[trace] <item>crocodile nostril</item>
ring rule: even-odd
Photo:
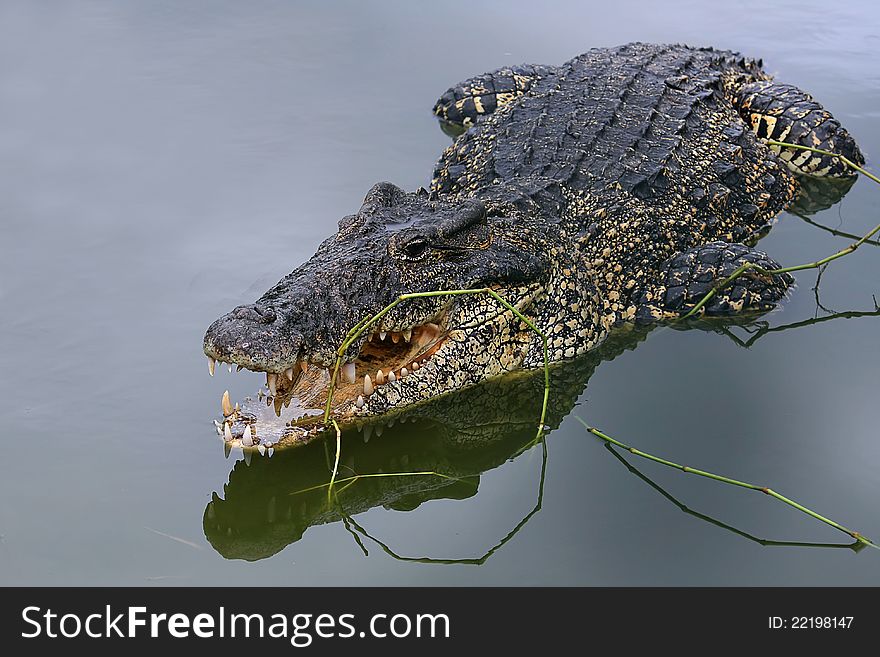
[[[262,306],[256,305],[255,309],[263,323],[269,324],[275,321],[277,316],[275,311],[272,307],[266,306]]]
[[[263,306],[255,304],[238,306],[232,312],[233,317],[237,319],[243,319],[266,324],[270,324],[275,321],[277,316],[275,310],[269,306]]]

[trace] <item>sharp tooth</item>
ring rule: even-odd
[[[437,338],[440,333],[440,328],[437,324],[429,323],[423,326],[418,338],[418,345],[421,347],[433,342]]]
[[[395,418],[391,418],[388,422],[388,426],[389,428],[393,427],[396,421]]]
[[[381,423],[376,426],[375,432],[377,437],[381,436],[382,435],[384,431],[384,427]]]
[[[233,438],[230,427],[228,423],[224,423],[223,433],[224,437],[224,439],[228,442],[232,442]]]
[[[267,384],[269,388],[270,393],[273,397],[276,396],[277,390],[277,375],[274,373],[267,373]]]
[[[364,380],[363,391],[364,389],[364,395],[367,396],[371,395],[374,391],[374,387],[369,375],[365,375]]]
[[[384,341],[386,339],[387,333],[386,331],[380,331],[379,335],[380,339],[380,340]]]
[[[236,368],[236,372],[239,372],[244,368],[240,365],[238,365]]]
[[[411,329],[407,329],[407,330],[403,332],[403,336],[407,343],[411,341],[412,331]]]
[[[213,377],[215,372],[215,366],[216,362],[214,358],[210,357],[208,357],[208,366],[210,375]]]
[[[244,461],[246,465],[246,466],[250,466],[252,458],[252,454],[250,450],[245,450],[244,453]]]
[[[395,382],[397,377],[395,375],[393,371],[388,372],[388,382],[391,383]]]
[[[299,362],[300,368],[302,369],[303,373],[307,373],[309,368],[309,365],[307,361],[303,360]]]
[[[342,371],[344,380],[349,383],[356,383],[356,374],[354,361],[350,363],[348,363],[342,367]]]
[[[231,452],[232,447],[230,443],[224,441],[223,446],[224,452],[224,456],[227,460]]]
[[[417,362],[413,362],[411,365],[413,371],[417,371],[419,369],[419,365]]]
[[[242,445],[246,447],[250,447],[254,445],[252,433],[250,425],[246,425],[241,442]]]
[[[233,368],[231,362],[228,366],[228,371],[231,375]]]
[[[292,382],[293,381],[294,373],[294,369],[295,368],[291,367],[287,369],[286,368],[285,373],[284,373],[288,380]]]
[[[270,458],[272,457],[274,453],[274,448],[272,447],[268,447],[267,450],[268,457]]]
[[[355,403],[358,408],[363,408],[365,404],[363,396],[358,396],[358,397]]]
[[[263,444],[259,444],[257,449],[261,456],[265,455],[266,448],[265,447]]]
[[[391,334],[391,338],[392,342],[396,344],[399,342],[400,338],[400,334],[396,332],[392,332]]]
[[[227,389],[222,396],[221,405],[222,411],[224,416],[230,416],[233,412],[233,408],[230,401],[229,393]]]
[[[407,376],[408,376],[409,371],[408,370],[406,367],[402,367],[400,371],[400,377],[403,378]]]
[[[376,373],[375,381],[377,385],[380,385],[385,383],[385,377],[383,372],[380,368]]]
[[[363,434],[364,432],[364,443],[368,443],[372,433],[373,429],[373,428],[372,424],[368,424],[364,426]]]

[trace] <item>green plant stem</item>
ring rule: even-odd
[[[874,542],[857,532],[849,529],[832,520],[821,515],[765,486],[761,486],[719,475],[680,464],[658,457],[625,444],[613,438],[596,428],[589,425],[580,417],[574,416],[585,428],[591,434],[605,441],[638,456],[684,472],[693,474],[739,487],[762,492],[850,536],[863,544],[880,549]]]
[[[336,449],[335,460],[330,481],[328,485],[327,495],[328,499],[328,504],[332,504],[332,493],[337,475],[341,450],[341,431],[336,421],[332,419],[332,423],[335,429],[336,435]]]
[[[857,540],[850,543],[825,543],[794,541],[782,541],[760,538],[726,523],[716,518],[694,510],[690,508],[673,496],[666,490],[639,470],[619,453],[617,446],[606,442],[604,446],[628,471],[644,482],[683,512],[700,520],[721,528],[766,547],[795,547],[828,548],[832,549],[847,548],[857,552],[865,548],[866,544]]]
[[[332,486],[330,485],[339,484],[347,482],[356,482],[357,480],[370,478],[393,477],[418,476],[434,476],[454,481],[465,481],[464,479],[433,471],[410,471],[408,472],[376,473],[360,474],[338,479],[324,484],[320,484],[288,493],[290,495],[296,495]]]
[[[351,517],[347,516],[348,520],[353,528],[380,546],[383,551],[396,560],[409,562],[437,564],[455,564],[482,565],[494,554],[512,539],[542,508],[548,458],[548,451],[546,439],[542,437],[540,441],[542,446],[542,459],[536,504],[500,541],[484,553],[481,557],[451,559],[428,557],[409,557],[398,554],[382,541],[368,533],[366,529],[360,525]],[[358,545],[363,549],[363,545],[359,540]]]
[[[799,150],[807,151],[835,158],[839,160],[846,166],[864,175],[880,185],[880,178],[874,175],[844,156],[830,151],[781,141],[771,140],[767,140],[765,143],[770,146],[776,146],[782,148],[793,148]]]
[[[745,263],[736,269],[733,273],[716,285],[687,313],[680,319],[687,319],[698,313],[717,293],[746,272],[751,271],[764,275],[776,275],[811,269],[819,268],[833,261],[852,253],[880,231],[880,224],[878,224],[867,233],[846,247],[835,253],[820,260],[800,265],[775,269],[767,269],[749,262]],[[839,159],[844,165],[864,175],[880,185],[880,179],[844,156],[829,151],[783,142],[768,140],[768,145],[808,151]]]

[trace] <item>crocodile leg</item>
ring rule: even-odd
[[[860,166],[864,163],[864,158],[852,137],[830,113],[807,93],[795,86],[769,81],[760,81],[740,86],[733,90],[733,103],[746,123],[750,125],[759,139],[782,141],[841,154]],[[770,146],[795,174],[836,177],[853,175],[854,172],[837,159],[803,150]]]
[[[727,278],[744,263],[750,262],[764,269],[776,269],[780,266],[763,253],[737,243],[711,242],[677,254],[666,262],[656,278],[658,284],[636,295],[636,322],[642,324],[684,317],[716,285]],[[771,310],[785,295],[793,280],[789,273],[771,276],[754,271],[747,271],[710,299],[700,313],[709,316],[729,316],[745,313],[761,313]]]
[[[536,65],[521,65],[509,67],[504,67],[491,72],[470,78],[448,89],[435,104],[433,112],[440,119],[441,127],[447,134],[454,137],[463,132],[481,117],[490,114],[500,107],[529,92],[537,81],[554,71],[555,67]]]

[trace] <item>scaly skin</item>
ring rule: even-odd
[[[338,233],[324,242],[313,258],[283,279],[251,306],[241,306],[215,322],[204,337],[207,356],[266,373],[278,409],[293,396],[322,405],[328,380],[322,369],[331,367],[349,329],[406,293],[490,287],[547,332],[551,362],[570,360],[593,350],[619,324],[665,320],[682,315],[727,272],[746,261],[778,266],[765,255],[740,244],[754,242],[797,194],[796,173],[848,175],[825,162],[772,151],[760,138],[779,134],[767,126],[792,126],[788,133],[800,143],[837,147],[858,162],[864,161],[850,135],[803,91],[771,83],[758,62],[726,51],[631,43],[617,48],[592,50],[559,67],[522,67],[479,76],[448,91],[434,109],[446,123],[473,124],[446,150],[436,167],[431,190],[407,193],[385,182],[373,187],[359,212],[341,220]],[[344,420],[387,414],[507,373],[543,366],[542,341],[519,319],[487,295],[407,300],[382,318],[372,343],[368,331],[344,353],[346,379],[334,396],[333,416]],[[766,277],[752,272],[718,295],[704,312],[719,315],[767,311],[784,296],[792,280],[789,276]],[[399,347],[378,340],[382,332],[393,332]],[[319,366],[300,376],[303,362]],[[383,381],[392,370],[395,381]]]

